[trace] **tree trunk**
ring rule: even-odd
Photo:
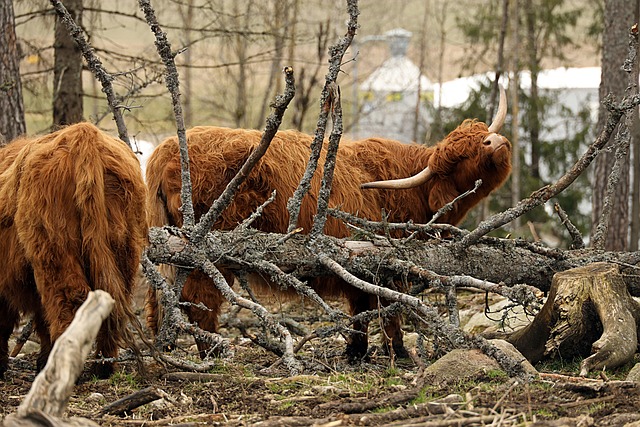
[[[628,0],[605,0],[601,82],[599,92],[599,96],[601,101],[610,93],[619,99],[624,95],[628,82],[627,74],[619,70],[627,55],[628,47],[628,31],[634,23],[635,8],[629,6]],[[629,159],[627,155],[623,161],[620,179],[614,193],[615,199],[612,203],[612,211],[609,224],[608,234],[604,243],[604,249],[609,250],[622,251],[628,249],[629,206]],[[592,231],[599,222],[603,210],[606,194],[607,182],[615,160],[615,152],[603,150],[596,159],[593,185]],[[603,127],[608,113],[601,102],[597,127],[598,133]]]
[[[539,108],[538,76],[540,67],[538,56],[538,50],[536,38],[536,14],[532,0],[525,0],[525,7],[527,34],[527,43],[529,68],[531,77],[530,99],[529,106],[529,128],[531,156],[531,176],[540,181],[540,173],[539,169],[540,157],[540,146],[539,135],[540,131]]]
[[[17,46],[14,19],[13,4],[11,0],[0,0],[0,43],[0,146],[26,132],[24,112],[19,66],[19,54]]]
[[[56,126],[76,123],[83,120],[83,98],[82,75],[83,60],[81,51],[69,33],[66,27],[59,17],[56,17],[55,28],[54,53],[53,108],[53,125]],[[82,27],[83,0],[64,0],[63,3],[77,24]]]
[[[633,179],[632,184],[631,217],[632,218],[640,218],[640,121],[636,120],[631,132],[632,144]],[[636,220],[637,221],[631,221],[630,238],[629,251],[636,251],[639,249],[640,233],[640,221]]]
[[[513,0],[510,14],[512,35],[511,46],[511,65],[512,79],[510,80],[511,106],[512,127],[513,131],[510,140],[512,144],[512,162],[511,185],[511,192],[512,206],[516,206],[521,198],[521,191],[520,176],[521,172],[519,131],[519,74],[520,70],[519,57],[519,0]],[[521,220],[518,216],[512,223],[514,229],[518,230],[521,225]]]
[[[637,323],[640,312],[640,304],[631,298],[616,264],[610,263],[596,263],[558,273],[554,277],[547,301],[532,323],[526,327],[513,333],[508,339],[532,364],[548,356],[559,354],[564,358],[576,356],[586,357],[581,364],[581,375],[586,375],[589,371],[619,366],[631,360],[637,350]]]
[[[631,218],[640,218],[640,120],[635,120],[634,125],[631,130],[631,144],[632,168],[633,174],[632,181]],[[640,221],[631,221],[629,251],[637,251],[639,247],[640,235]],[[640,0],[636,0],[635,5],[635,18],[634,22],[640,22]],[[638,115],[638,110],[636,107],[635,114]]]

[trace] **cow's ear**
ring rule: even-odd
[[[434,175],[447,175],[453,172],[455,165],[459,159],[457,153],[452,144],[440,144],[435,147],[433,154],[429,158],[428,166]]]

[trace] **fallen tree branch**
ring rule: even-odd
[[[622,276],[632,296],[640,296],[640,252],[607,252],[586,250],[564,251],[538,251],[527,245],[523,246],[517,241],[506,239],[488,239],[467,249],[461,258],[455,251],[455,241],[447,242],[411,241],[395,246],[363,241],[354,241],[323,236],[315,242],[315,251],[306,247],[306,236],[294,235],[281,243],[282,234],[252,231],[249,239],[243,239],[239,232],[214,230],[209,233],[203,250],[207,257],[218,266],[234,270],[246,270],[247,263],[238,264],[238,260],[254,260],[261,259],[276,266],[284,273],[296,278],[307,278],[327,276],[326,268],[319,262],[319,254],[324,253],[356,276],[366,272],[381,279],[397,277],[397,270],[394,266],[395,260],[406,261],[442,276],[467,276],[482,281],[502,283],[506,286],[526,283],[545,292],[549,290],[553,275],[557,272],[599,261],[614,262],[620,266]],[[169,227],[150,229],[150,236],[156,244],[149,248],[148,255],[153,262],[186,266],[192,264],[191,254],[187,247],[188,238],[183,231]],[[407,280],[423,280],[420,276],[408,271]]]
[[[293,340],[289,331],[275,320],[271,314],[261,305],[240,296],[234,292],[228,284],[220,271],[216,268],[212,262],[201,256],[196,258],[201,260],[201,264],[198,267],[213,279],[216,286],[230,303],[250,310],[260,318],[268,328],[281,336],[284,342],[284,347],[282,359],[292,375],[296,375],[302,373],[302,367],[299,362],[295,359],[293,348]]]
[[[401,302],[415,310],[424,320],[428,329],[434,336],[434,341],[447,341],[446,348],[450,349],[459,348],[473,348],[478,347],[496,360],[508,375],[522,377],[526,376],[521,364],[481,337],[471,337],[455,326],[443,321],[435,309],[422,303],[420,299],[400,292],[368,283],[352,275],[335,261],[328,257],[320,255],[319,262],[351,285],[368,293],[376,295],[390,301]]]
[[[105,406],[98,411],[96,415],[98,416],[109,415],[113,415],[120,416],[134,409],[159,399],[168,397],[165,392],[155,387],[151,386],[135,392]]]
[[[63,416],[77,379],[84,368],[84,364],[103,321],[109,316],[114,304],[114,300],[107,292],[96,290],[89,293],[86,300],[77,311],[72,322],[66,330],[56,341],[52,349],[47,363],[43,370],[38,374],[29,392],[20,405],[16,413],[7,417],[4,425],[20,425],[20,419],[41,419],[56,420],[51,425],[97,425],[89,420],[80,420],[79,424],[74,421],[68,422],[57,419]]]

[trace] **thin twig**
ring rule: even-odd
[[[152,32],[156,39],[155,43],[157,51],[165,66],[165,80],[167,88],[171,94],[174,116],[176,122],[180,153],[182,186],[181,196],[183,223],[185,227],[189,227],[193,226],[195,219],[192,197],[192,190],[188,151],[187,146],[186,133],[180,100],[179,81],[179,77],[175,61],[175,54],[172,50],[166,34],[161,28],[158,22],[153,8],[148,0],[139,0],[139,5]]]
[[[565,227],[571,236],[572,242],[569,249],[581,249],[585,247],[584,239],[582,235],[575,225],[572,223],[567,214],[558,203],[554,203],[554,210],[560,218],[561,222]]]
[[[478,188],[482,185],[482,181],[483,180],[479,179],[475,181],[474,188],[464,192],[456,197],[450,202],[446,204],[436,212],[429,222],[426,223],[426,225],[431,225],[435,223],[437,219],[446,213],[453,209],[454,204],[459,200],[472,194],[476,192]]]
[[[191,237],[191,242],[195,244],[201,241],[220,215],[232,201],[235,194],[240,185],[245,181],[250,172],[267,150],[277,132],[282,120],[284,114],[290,102],[293,98],[295,94],[295,83],[293,71],[292,67],[285,67],[283,71],[286,85],[283,94],[277,96],[275,101],[272,106],[273,110],[266,121],[266,126],[259,144],[251,153],[243,165],[234,177],[227,185],[225,189],[222,193],[214,202],[207,213],[202,216]]]
[[[349,16],[349,20],[347,24],[347,32],[343,38],[336,44],[329,48],[330,57],[329,62],[329,70],[325,78],[325,84],[321,93],[320,102],[321,107],[315,131],[314,139],[311,145],[311,155],[304,174],[300,182],[293,195],[289,200],[287,204],[287,209],[289,213],[289,221],[288,232],[298,227],[297,226],[302,200],[309,190],[311,185],[311,180],[316,170],[322,147],[329,114],[331,105],[330,99],[331,95],[331,86],[336,83],[345,52],[351,44],[358,27],[357,18],[359,14],[357,0],[347,0],[347,7]]]

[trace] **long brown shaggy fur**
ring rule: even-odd
[[[33,313],[35,329],[41,341],[38,368],[42,368],[46,362],[53,343],[69,325],[77,309],[85,300],[89,291],[99,289],[106,291],[115,299],[114,309],[97,337],[97,353],[109,358],[117,356],[119,345],[132,345],[133,341],[126,322],[133,317],[131,306],[132,288],[141,252],[147,241],[146,190],[137,158],[124,143],[105,134],[91,124],[79,123],[38,138],[16,140],[0,150],[0,257],[3,261],[3,273],[0,277],[0,374],[6,372],[8,361],[8,340],[22,313]],[[102,377],[110,376],[113,364],[97,364],[94,373]]]
[[[491,152],[483,141],[489,133],[486,124],[468,119],[434,148],[377,138],[341,143],[335,169],[330,205],[370,220],[380,220],[383,207],[390,222],[404,222],[410,220],[420,224],[429,221],[436,211],[462,193],[473,188],[476,180],[482,178],[484,183],[477,192],[459,201],[452,210],[440,218],[439,222],[458,224],[473,206],[504,182],[510,172],[510,144],[504,138],[506,148]],[[286,232],[289,220],[286,204],[303,174],[310,152],[311,136],[295,131],[279,131],[267,152],[238,191],[232,204],[224,212],[214,228],[229,230],[246,218],[276,190],[277,196],[254,224],[257,229],[268,232]],[[205,213],[259,142],[261,135],[260,131],[211,127],[195,127],[187,133],[190,156],[194,206],[197,217]],[[170,138],[158,146],[148,162],[146,177],[149,191],[150,226],[182,225],[180,191],[180,163],[177,138]],[[195,270],[186,282],[182,295],[183,300],[203,303],[213,311],[207,312],[192,308],[187,311],[190,318],[206,330],[216,331],[222,295],[204,274]],[[352,314],[375,308],[378,300],[332,277],[312,281],[313,288],[322,296],[344,296],[348,300]],[[402,190],[361,190],[360,185],[367,182],[409,177],[419,172],[428,165],[437,175],[418,188]],[[308,232],[311,227],[321,180],[320,168],[313,178],[310,193],[303,201],[298,225]],[[366,325],[354,325],[354,329],[364,333],[352,335],[346,353],[356,357],[362,356],[367,350]],[[399,321],[395,318],[385,328],[396,352],[404,353]],[[148,327],[156,331],[158,319],[157,297],[151,289],[146,306]],[[329,217],[325,227],[326,234],[345,238],[350,233],[343,223]],[[231,282],[232,276],[226,272],[226,276]],[[207,347],[200,343],[201,351]]]

